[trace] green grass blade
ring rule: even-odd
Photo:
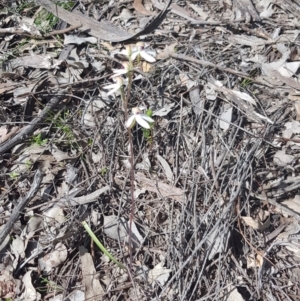
[[[112,261],[117,264],[120,268],[125,269],[127,268],[118,261],[108,252],[95,235],[86,222],[87,221],[83,221],[82,224],[85,229],[95,243],[104,254]]]

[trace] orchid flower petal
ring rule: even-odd
[[[116,84],[115,84],[113,89],[112,89],[107,93],[107,97],[108,96],[114,93],[120,89],[120,86]]]
[[[132,128],[134,126],[136,118],[136,115],[132,115],[126,122],[126,127],[128,128]]]
[[[104,86],[101,88],[108,90],[112,89],[117,85],[115,84],[111,84],[109,85]]]
[[[155,62],[156,60],[154,57],[147,53],[147,51],[143,50],[140,52],[141,57],[147,61],[151,63]]]
[[[118,76],[124,74],[128,73],[129,72],[125,69],[113,69],[114,75],[111,76],[113,77]]]
[[[152,118],[144,114],[140,114],[141,117],[148,122],[153,123],[154,121]]]
[[[137,51],[133,52],[131,56],[131,59],[133,62],[140,53],[140,51]]]
[[[150,125],[148,124],[146,120],[145,121],[141,115],[135,115],[135,119],[139,125],[143,127],[143,128],[150,129]]]

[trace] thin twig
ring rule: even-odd
[[[55,35],[63,34],[76,29],[81,27],[81,26],[79,23],[78,25],[74,25],[64,29],[58,30],[53,31],[43,36],[45,37],[49,37]]]
[[[226,72],[239,76],[243,78],[251,80],[252,82],[259,83],[259,84],[273,88],[274,87],[268,84],[268,83],[263,81],[259,79],[256,79],[249,77],[249,75],[243,72],[242,72],[229,68],[219,65],[207,61],[201,60],[199,60],[192,57],[175,53],[172,53],[170,56],[176,59],[192,62],[199,64],[206,67],[210,67]]]

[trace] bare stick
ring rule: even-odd
[[[192,57],[175,53],[172,53],[170,56],[174,58],[179,60],[183,60],[194,63],[199,64],[205,67],[210,67],[226,72],[233,74],[252,81],[253,82],[267,86],[272,88],[274,86],[272,86],[266,82],[262,81],[262,80],[249,77],[249,75],[243,72],[242,72],[229,68],[206,61],[202,60],[199,60]]]
[[[44,37],[49,37],[55,35],[63,34],[71,31],[81,27],[81,25],[79,24],[75,25],[74,25],[64,29],[58,30],[53,31],[45,35]]]
[[[40,114],[40,115],[33,119],[32,122],[21,130],[20,132],[11,139],[4,143],[0,146],[0,155],[1,155],[15,146],[23,142],[27,137],[32,135],[35,130],[39,127],[41,122],[42,122],[47,118],[48,114],[48,112],[54,108],[58,103],[59,102],[59,98],[55,97],[53,97],[50,101],[45,107],[43,111]]]

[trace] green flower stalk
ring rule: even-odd
[[[120,267],[120,268],[125,269],[127,268],[123,265],[112,256],[101,243],[95,235],[91,229],[86,222],[87,221],[83,221],[82,224],[85,229],[89,235],[102,252],[112,261]]]

